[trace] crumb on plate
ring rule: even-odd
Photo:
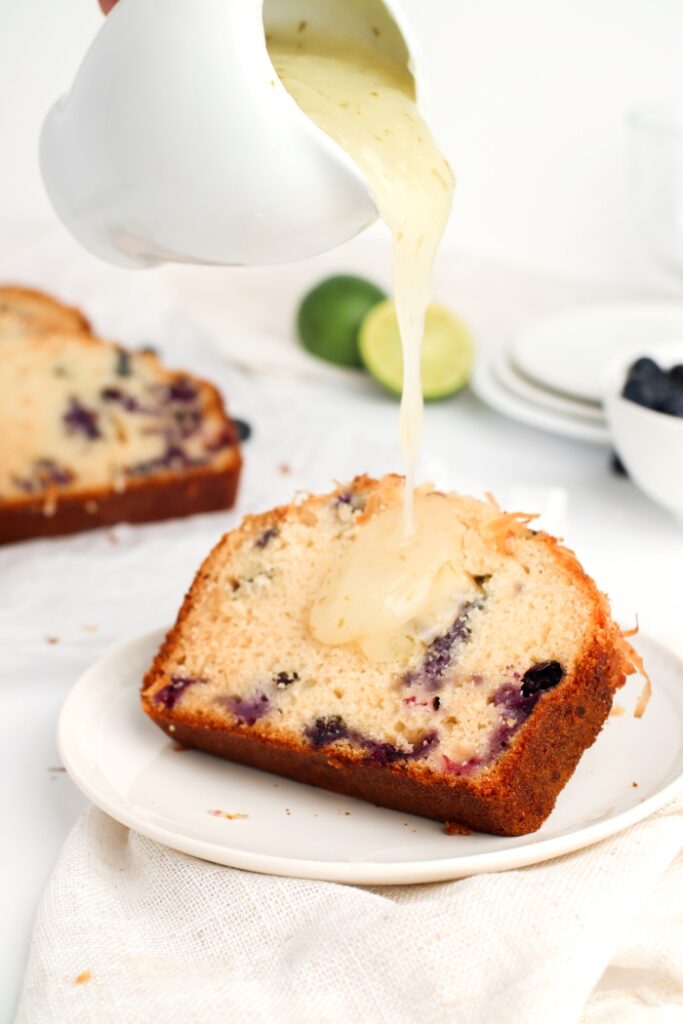
[[[444,830],[446,834],[450,836],[455,835],[459,835],[468,836],[473,834],[473,830],[462,824],[457,822],[444,822]]]

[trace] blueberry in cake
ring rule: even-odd
[[[0,293],[0,543],[36,537],[71,533],[121,521],[149,521],[230,507],[235,499],[241,463],[237,430],[226,413],[215,387],[188,374],[166,370],[150,352],[133,352],[93,336],[81,314],[35,292],[7,288]]]
[[[204,562],[166,639],[142,684],[143,710],[177,741],[230,759],[388,807],[499,834],[522,835],[540,827],[585,750],[594,741],[610,710],[614,693],[640,662],[610,615],[608,603],[574,557],[553,538],[528,528],[529,517],[504,513],[494,504],[422,487],[415,494],[416,538],[401,547],[403,479],[390,475],[378,481],[363,476],[325,496],[312,496],[264,515],[247,517],[241,527],[225,536]]]

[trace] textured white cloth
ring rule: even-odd
[[[683,859],[673,862],[683,842],[683,800],[626,832],[585,851],[530,868],[447,883],[408,887],[363,888],[253,874],[204,863],[167,849],[119,825],[96,809],[86,812],[70,836],[39,910],[17,1024],[149,1024],[212,1024],[217,1021],[292,1024],[414,1024],[428,1020],[476,1024],[677,1024],[683,1019],[683,927],[680,894],[683,884]],[[585,1003],[608,963],[614,965],[581,1014]]]

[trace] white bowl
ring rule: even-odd
[[[628,369],[634,360],[641,356],[649,356],[666,369],[683,362],[683,340],[662,346],[642,347],[640,351],[621,356],[609,365],[603,377],[604,406],[611,434],[618,454],[633,481],[653,500],[683,520],[683,418],[648,409],[622,397],[621,392],[625,383]]]

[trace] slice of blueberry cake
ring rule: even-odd
[[[0,300],[0,543],[36,537],[71,533],[121,521],[149,521],[230,507],[235,499],[241,463],[237,433],[214,386],[186,374],[167,370],[150,352],[133,353],[81,331],[20,329],[23,313],[7,314],[14,326],[3,328]]]
[[[262,516],[248,517],[240,528],[224,537],[203,564],[169,633],[142,685],[144,711],[175,740],[237,761],[390,807],[497,834],[524,834],[538,828],[609,713],[614,695],[638,660],[610,615],[607,601],[570,552],[548,535],[528,529],[528,517],[506,514],[493,504],[421,487],[415,495],[415,536],[402,541],[402,479],[391,475],[377,482],[364,476],[324,497],[312,497]]]

